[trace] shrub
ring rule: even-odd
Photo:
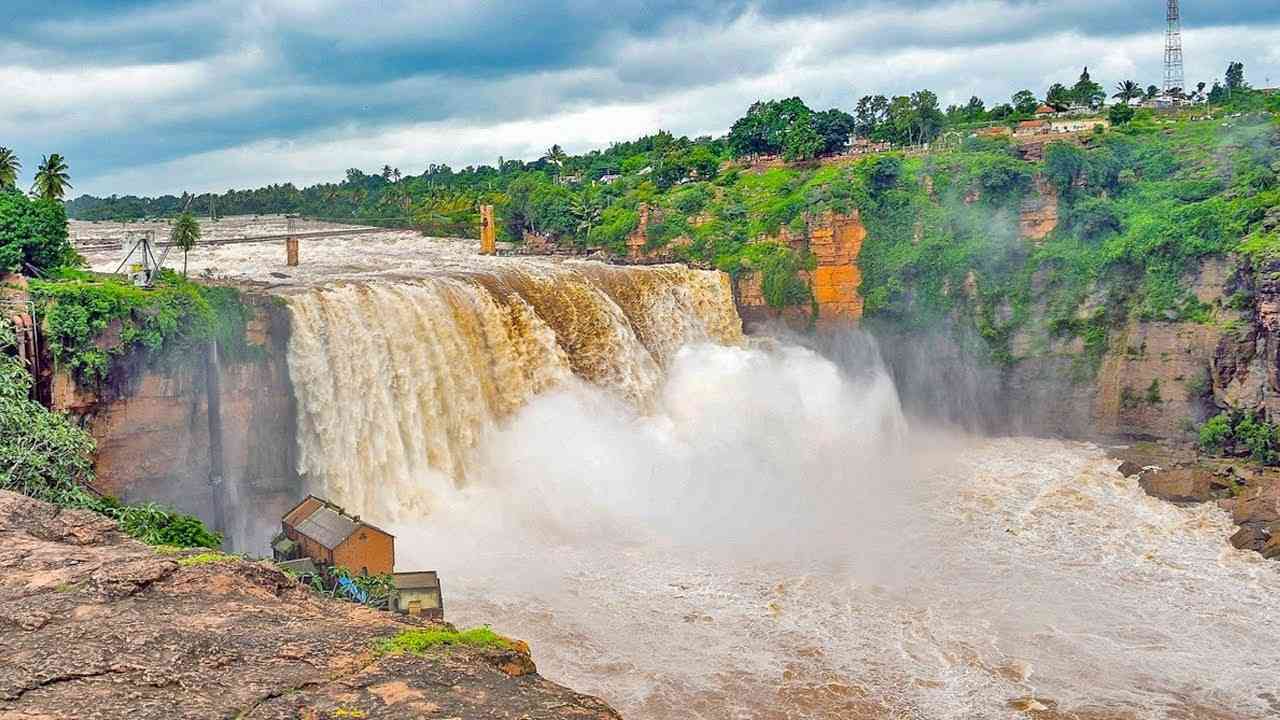
[[[79,381],[92,385],[101,383],[109,373],[111,359],[141,347],[149,361],[196,348],[216,339],[225,357],[233,360],[247,356],[252,350],[244,338],[249,314],[234,288],[200,286],[168,271],[163,271],[154,289],[142,289],[115,278],[78,273],[58,280],[30,282],[32,294],[41,307],[49,350],[57,362],[66,364]],[[103,346],[103,334],[116,322],[119,326],[118,343]]]
[[[75,505],[88,496],[81,485],[93,479],[92,454],[96,446],[91,436],[75,425],[63,414],[51,412],[29,397],[33,380],[25,367],[11,354],[16,346],[16,337],[10,321],[0,315],[0,469],[0,488],[16,492],[59,505]]]
[[[1235,427],[1234,432],[1235,438],[1246,447],[1251,458],[1257,462],[1264,464],[1274,464],[1277,458],[1276,449],[1276,427],[1272,424],[1255,417],[1253,413],[1245,412]]]
[[[152,504],[130,506],[95,494],[86,487],[94,478],[92,457],[94,442],[91,436],[72,423],[65,415],[52,412],[29,398],[32,381],[30,374],[10,352],[14,345],[14,332],[8,321],[0,317],[0,466],[6,470],[0,474],[0,489],[16,492],[63,507],[92,510],[116,520],[124,533],[151,544],[190,547],[219,547],[223,538],[209,530],[196,518],[164,509]]]
[[[1145,401],[1149,404],[1159,404],[1162,400],[1160,387],[1160,383],[1158,379],[1153,379],[1151,383],[1146,390],[1144,397]]]
[[[1232,436],[1232,425],[1230,415],[1226,413],[1221,413],[1200,426],[1198,433],[1199,446],[1206,452],[1213,454],[1223,451]]]
[[[485,626],[460,631],[441,628],[428,628],[404,630],[395,636],[381,641],[376,645],[378,652],[391,654],[402,653],[421,655],[430,650],[442,647],[463,646],[504,650],[514,648],[513,641],[492,631],[489,627]]]

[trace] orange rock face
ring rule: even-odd
[[[1056,189],[1042,176],[1037,175],[1035,179],[1035,193],[1023,202],[1020,212],[1020,232],[1023,239],[1040,242],[1057,227],[1059,220],[1059,201]]]
[[[801,275],[810,285],[818,308],[817,323],[834,325],[857,322],[862,316],[863,300],[859,292],[862,277],[857,260],[867,233],[857,210],[847,215],[830,213],[810,219],[808,233],[797,237],[784,227],[780,232],[777,241],[798,250],[809,250],[818,262],[815,271]],[[740,313],[747,323],[779,319],[794,323],[809,321],[810,308],[797,307],[777,310],[768,306],[763,295],[759,272],[740,276],[736,284],[736,292]]]

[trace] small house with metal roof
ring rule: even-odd
[[[297,556],[310,558],[319,564],[344,567],[352,572],[369,575],[388,574],[393,573],[395,561],[393,535],[348,513],[339,506],[313,495],[309,495],[282,517],[283,535],[297,545]]]
[[[433,571],[395,573],[393,577],[394,589],[390,598],[390,609],[397,612],[414,616],[422,616],[430,619],[443,620],[443,606],[441,585],[437,573]]]

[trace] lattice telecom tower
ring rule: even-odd
[[[1166,36],[1164,71],[1164,89],[1166,93],[1175,88],[1184,89],[1184,73],[1179,0],[1167,0],[1167,16],[1168,26]]]

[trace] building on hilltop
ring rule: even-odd
[[[1052,123],[1048,120],[1041,119],[1037,120],[1025,120],[1020,122],[1014,131],[1014,135],[1019,136],[1046,134],[1052,131]]]
[[[341,507],[313,495],[309,495],[282,517],[282,536],[273,543],[273,550],[278,560],[288,560],[306,557],[318,564],[345,568],[354,573],[369,575],[389,574],[394,571],[394,536],[345,512]]]
[[[1034,114],[1036,118],[1044,118],[1051,117],[1057,114],[1059,112],[1054,108],[1046,104],[1042,104],[1035,110]]]

